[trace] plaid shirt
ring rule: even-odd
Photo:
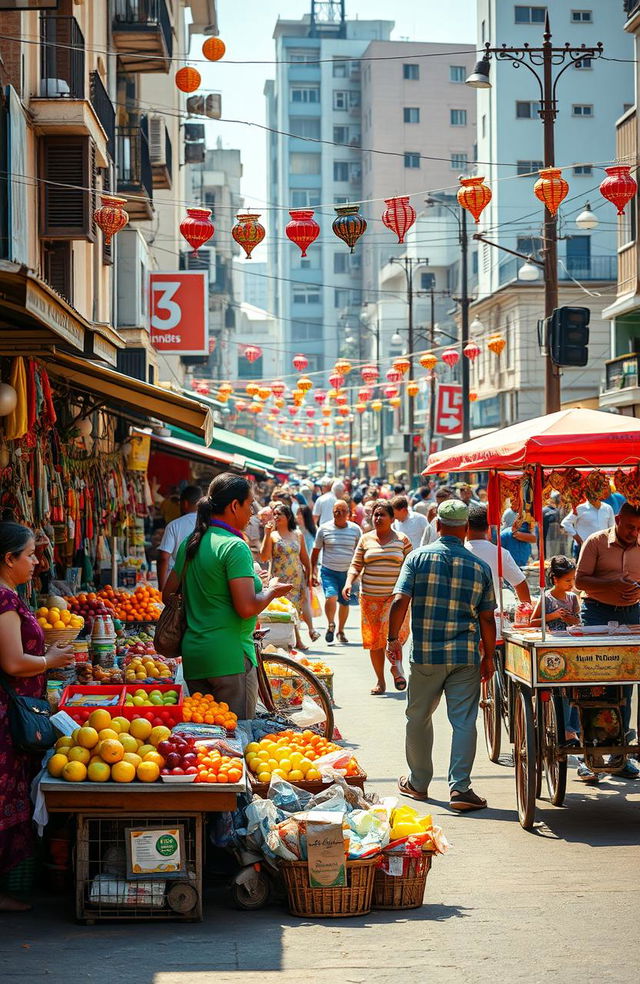
[[[473,555],[456,536],[443,536],[437,542],[412,552],[405,560],[395,588],[395,593],[411,596],[411,622],[413,639],[411,657],[413,662],[443,665],[475,665],[479,663],[479,633],[478,616],[480,612],[494,611],[496,604],[490,568],[486,563]]]

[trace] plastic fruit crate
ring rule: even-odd
[[[114,717],[122,715],[124,699],[124,687],[120,685],[69,685],[63,691],[57,709],[66,711],[74,720],[81,724],[86,722],[94,709],[106,709]],[[94,696],[102,698],[101,702],[87,706],[68,706],[69,698],[77,695]],[[119,699],[114,703],[108,703],[108,701],[115,696]]]
[[[178,684],[144,684],[126,684],[123,689],[123,701],[121,711],[122,715],[129,720],[143,717],[155,724],[163,724],[170,728],[184,720],[183,710],[184,704],[183,687]],[[162,693],[169,691],[178,692],[178,702],[173,705],[155,705],[151,706],[141,705],[126,705],[124,701],[127,693],[134,694],[139,690],[149,693],[157,689]]]

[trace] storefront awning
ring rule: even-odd
[[[272,471],[266,465],[247,458],[242,453],[230,454],[213,447],[206,447],[191,435],[184,433],[184,438],[160,435],[153,433],[150,436],[152,444],[162,451],[190,460],[196,460],[217,465],[230,470],[242,473],[248,473],[263,477]],[[144,432],[137,430],[133,433],[141,436]],[[177,432],[177,427],[171,429]]]
[[[195,435],[202,436],[202,445],[206,446],[204,436],[209,410],[197,401],[120,373],[93,362],[89,362],[60,351],[41,356],[51,376],[99,398],[103,404],[120,411],[128,411],[134,419],[147,418],[156,419]]]
[[[260,464],[264,467],[273,468],[274,462],[282,460],[278,450],[222,428],[214,426],[211,447],[229,454],[237,454],[256,464]],[[171,426],[172,436],[183,438],[187,436],[179,432],[181,429]]]

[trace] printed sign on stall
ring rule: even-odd
[[[208,328],[208,275],[206,271],[175,271],[168,273],[150,273],[150,333],[152,343],[157,351],[185,355],[206,355],[209,351]]]
[[[452,437],[462,434],[462,387],[458,384],[442,384],[438,384],[434,433],[443,437]]]

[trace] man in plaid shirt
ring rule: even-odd
[[[449,771],[450,806],[462,812],[486,807],[486,801],[472,791],[470,775],[476,751],[476,723],[480,694],[480,682],[492,676],[496,634],[494,612],[496,606],[491,569],[464,547],[468,525],[468,506],[460,500],[447,500],[439,506],[437,516],[438,541],[412,552],[404,561],[395,589],[395,596],[390,615],[387,656],[391,663],[402,659],[402,651],[397,638],[409,604],[411,604],[412,646],[406,717],[406,755],[410,771],[408,777],[400,777],[398,785],[402,794],[426,802],[433,773],[432,753],[433,741],[432,716],[444,692],[447,712],[453,730]],[[485,654],[480,658],[480,638]]]

